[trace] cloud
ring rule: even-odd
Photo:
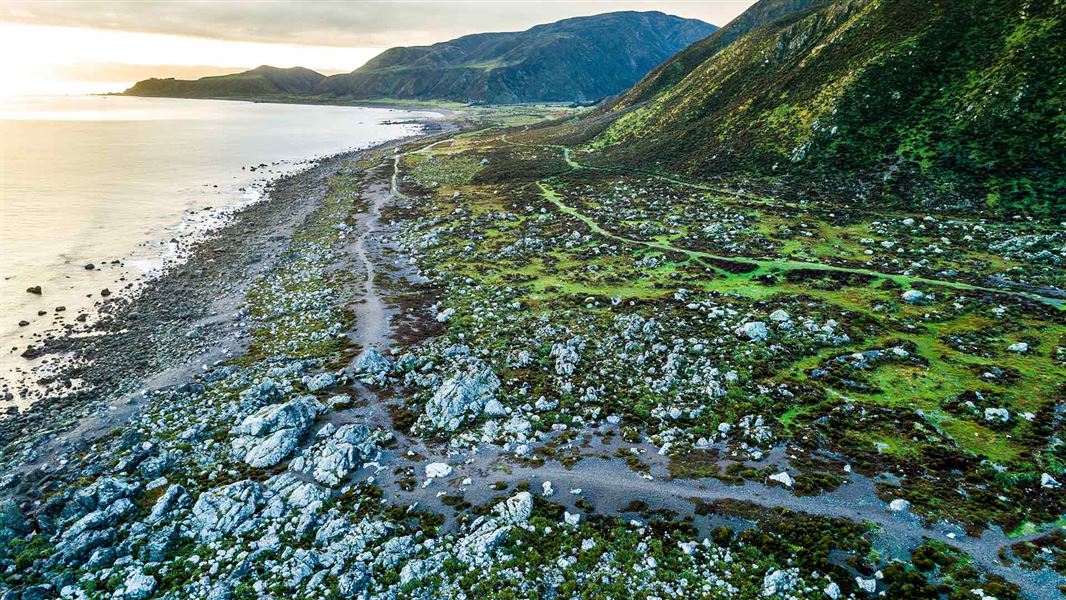
[[[662,2],[643,0],[464,0],[451,2],[419,0],[382,0],[298,2],[199,2],[183,1],[161,2],[81,2],[57,0],[49,2],[8,0],[0,5],[0,19],[11,22],[184,35],[217,39],[326,46],[387,47],[433,43],[476,32],[518,30],[563,18],[620,10],[657,10],[686,17],[699,18],[720,26],[744,10],[754,0],[678,0]]]

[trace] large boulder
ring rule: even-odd
[[[782,309],[778,309],[769,315],[770,320],[775,322],[782,323],[791,321],[791,315],[787,312]]]
[[[463,562],[472,565],[482,565],[487,563],[491,554],[507,536],[512,527],[526,525],[533,509],[533,495],[523,491],[494,506],[495,516],[480,517],[472,523],[470,532],[458,540],[456,556]]]
[[[56,564],[75,565],[87,558],[94,549],[110,545],[116,536],[117,530],[116,526],[135,510],[134,504],[127,498],[121,497],[116,499],[108,498],[108,505],[98,504],[98,509],[85,514],[68,526],[57,538],[54,553],[52,559]]]
[[[392,370],[392,363],[375,348],[369,348],[365,350],[353,361],[351,369],[357,379],[366,383],[381,383],[384,379]]]
[[[29,533],[34,529],[14,500],[8,499],[0,502],[0,545],[5,544],[12,539]]]
[[[149,524],[157,523],[166,519],[176,510],[182,508],[186,508],[191,502],[187,492],[183,486],[175,484],[169,487],[157,500],[153,506],[150,513],[146,519]]]
[[[313,396],[300,396],[290,401],[265,407],[244,419],[233,431],[235,438],[231,443],[234,455],[253,467],[264,468],[276,465],[288,456],[299,444],[307,430],[325,409]]]
[[[769,333],[768,329],[765,323],[760,321],[746,323],[735,329],[734,333],[738,336],[754,342],[765,340]]]
[[[480,366],[467,372],[454,375],[443,383],[436,391],[425,407],[425,414],[429,422],[434,428],[449,431],[457,429],[464,421],[475,418],[479,415],[486,404],[500,387],[500,381],[488,365],[481,364]]]
[[[70,501],[64,507],[59,520],[69,522],[80,518],[86,514],[95,511],[104,509],[120,498],[131,498],[140,491],[140,484],[122,479],[107,477],[100,477],[90,485],[76,491]]]
[[[302,378],[309,392],[315,392],[332,386],[336,384],[336,377],[331,373],[321,373],[314,376],[306,376]]]
[[[213,541],[237,529],[255,514],[264,501],[262,486],[254,481],[239,481],[228,485],[203,492],[199,497],[193,507],[192,523],[196,536],[202,541]]]
[[[152,532],[149,536],[145,545],[142,549],[142,559],[151,562],[160,562],[166,560],[177,546],[180,538],[180,529],[178,523],[171,523]]]
[[[305,509],[314,505],[320,505],[329,498],[331,494],[329,490],[309,481],[302,481],[290,473],[282,473],[271,478],[264,484],[274,494],[264,512],[281,514],[292,508]]]
[[[372,431],[364,425],[348,424],[340,427],[332,434],[322,438],[296,458],[291,461],[289,466],[292,471],[311,474],[317,482],[333,487],[339,485],[350,472],[361,467],[364,462],[376,459],[380,453],[379,444],[391,437],[387,432]]]
[[[533,504],[533,499],[531,494],[523,491],[518,493],[499,504],[494,507],[501,520],[512,525],[520,525],[526,523],[531,515]]]
[[[135,570],[129,574],[125,580],[121,589],[116,593],[116,597],[125,600],[142,600],[151,596],[154,592],[157,586],[156,579],[140,570]]]

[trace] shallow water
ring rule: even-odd
[[[3,143],[0,158],[0,314],[0,378],[10,379],[13,371],[30,365],[18,355],[34,336],[50,326],[73,321],[79,310],[92,306],[105,286],[116,293],[139,275],[151,275],[177,248],[168,241],[215,225],[230,210],[257,198],[256,183],[303,166],[309,158],[367,146],[415,132],[419,126],[388,122],[436,116],[430,113],[378,108],[261,104],[224,101],[85,96],[5,100],[0,110]],[[40,297],[24,291],[37,284],[43,288]],[[29,326],[19,327],[19,320],[31,321]],[[84,269],[91,262],[97,269]]]

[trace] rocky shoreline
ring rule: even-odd
[[[45,380],[71,392],[42,398],[28,409],[0,418],[0,462],[6,469],[14,463],[35,464],[36,459],[53,455],[57,443],[67,445],[66,436],[57,435],[76,427],[78,438],[88,431],[102,432],[138,412],[140,389],[166,387],[189,379],[209,366],[232,357],[247,343],[247,332],[241,328],[247,317],[238,311],[248,286],[270,268],[284,251],[291,236],[323,199],[327,179],[349,162],[423,136],[433,136],[452,126],[435,121],[421,121],[422,136],[393,140],[368,149],[342,153],[321,159],[316,165],[267,183],[262,200],[241,209],[228,223],[188,250],[186,260],[148,283],[136,295],[111,297],[100,304],[93,324],[82,331],[51,336],[31,351],[37,356],[54,356],[64,364]],[[46,447],[39,447],[40,440],[46,440]]]

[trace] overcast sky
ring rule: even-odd
[[[353,70],[384,49],[395,46],[430,44],[471,33],[519,30],[569,17],[622,10],[654,10],[723,25],[752,4],[755,0],[674,0],[658,2],[643,0],[460,0],[256,1],[126,1],[4,0],[0,5],[0,38],[1,96],[16,90],[44,93],[65,81],[95,82],[83,91],[97,91],[151,76],[197,77],[267,64],[283,67],[302,65],[328,74]]]
[[[337,46],[383,47],[432,43],[475,32],[519,30],[563,18],[621,10],[655,10],[723,25],[752,4],[754,0],[674,0],[658,2],[643,0],[591,0],[569,1],[547,0],[498,0],[424,1],[387,0],[276,2],[242,1],[195,2],[185,1],[154,2],[5,0],[0,6],[0,15],[6,23],[44,24],[173,34],[231,40]]]

